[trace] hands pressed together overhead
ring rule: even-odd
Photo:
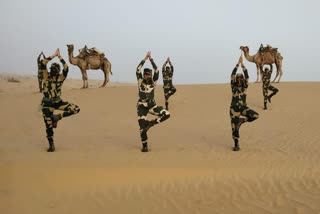
[[[60,60],[62,58],[60,54],[60,51],[58,47],[55,52],[52,56],[49,57],[51,58],[58,57]],[[39,53],[44,56],[43,52]]]
[[[240,65],[240,63],[242,67],[243,65],[244,67],[243,60],[242,54],[239,58],[239,59],[237,64]]]
[[[151,53],[151,51],[148,51],[146,57],[145,55],[144,61],[148,60],[146,59],[152,60]]]

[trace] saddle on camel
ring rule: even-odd
[[[88,49],[86,45],[85,44],[84,48],[83,48],[79,50],[81,56],[82,53],[83,57],[96,56],[101,56],[99,57],[104,58],[105,56],[105,54],[96,48],[95,47]]]
[[[259,50],[260,53],[262,54],[266,52],[270,52],[273,56],[274,55],[278,52],[278,48],[274,48],[268,44],[266,45],[268,46],[264,47],[263,44],[261,44]]]

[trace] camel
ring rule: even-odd
[[[260,81],[262,80],[259,81],[259,74],[261,74],[260,67],[260,65],[271,64],[275,63],[277,68],[277,71],[276,76],[272,82],[276,82],[275,81],[279,75],[279,78],[277,82],[278,83],[279,83],[283,73],[282,70],[282,62],[283,58],[279,52],[271,53],[271,51],[264,52],[264,56],[263,57],[259,51],[254,55],[250,56],[249,53],[249,48],[246,46],[241,46],[240,48],[244,53],[245,58],[250,62],[254,62],[256,64],[257,72],[257,78],[256,82],[262,82]]]
[[[88,81],[87,70],[90,69],[96,70],[101,69],[104,73],[104,81],[101,87],[104,87],[109,81],[109,72],[110,72],[112,76],[111,68],[111,64],[107,58],[103,56],[97,55],[88,56],[84,56],[83,53],[79,53],[79,55],[75,57],[73,56],[74,46],[73,44],[69,44],[71,45],[67,45],[68,49],[69,62],[73,65],[77,66],[80,68],[82,75],[83,83],[83,87],[81,88],[88,88]]]

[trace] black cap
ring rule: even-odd
[[[147,74],[152,74],[152,70],[148,68],[145,68],[144,71],[144,75]]]
[[[57,63],[52,63],[50,69],[51,72],[60,72],[60,65]]]

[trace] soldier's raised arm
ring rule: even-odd
[[[149,59],[150,61],[154,70],[153,80],[155,85],[157,84],[157,81],[159,77],[159,71],[153,59],[153,57],[152,59],[150,54]]]
[[[171,75],[170,76],[172,77],[174,72],[174,68],[169,57],[168,56],[168,60],[171,70]]]
[[[231,77],[231,84],[234,83],[236,77],[236,73],[240,63],[241,65],[243,62],[242,54],[239,58],[238,62],[232,72]]]
[[[167,61],[166,60],[162,67],[162,72],[164,72],[167,64],[169,62]]]
[[[47,66],[48,62],[50,62],[56,55],[57,57],[58,52],[58,48],[55,53],[52,55],[48,57],[43,59],[42,61],[41,59],[41,69],[43,73],[43,78],[45,81],[48,77],[48,73]]]
[[[138,82],[138,84],[141,84],[142,80],[143,80],[141,70],[146,60],[149,58],[150,52],[148,52],[146,56],[144,58],[139,64],[136,70],[136,75]]]
[[[263,70],[263,65],[260,65],[259,68],[262,73]]]
[[[243,63],[242,61],[241,65],[244,75],[246,83],[248,83],[249,77],[248,72],[246,68]]]
[[[274,72],[273,71],[273,65],[272,64],[268,64],[270,65],[270,73]]]
[[[41,59],[42,52],[41,52],[38,57],[37,59],[38,65],[41,63],[40,57]]]
[[[231,78],[231,83],[233,83],[235,81],[236,75],[237,70],[239,66],[239,64],[236,64],[236,65],[232,71]]]
[[[57,55],[59,59],[63,66],[62,74],[64,77],[64,79],[67,77],[69,69],[68,70],[68,66],[67,64],[60,54],[60,52],[58,48],[57,51],[58,49]]]

